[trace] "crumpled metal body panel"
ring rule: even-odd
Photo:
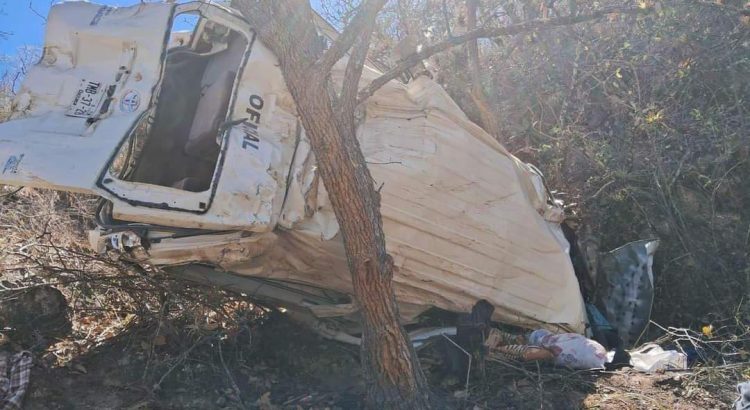
[[[563,213],[559,204],[551,202],[538,172],[509,153],[500,143],[471,121],[438,83],[423,75],[405,84],[392,80],[365,102],[356,134],[380,194],[387,247],[395,262],[394,288],[403,313],[411,317],[431,307],[466,313],[481,298],[495,306],[494,320],[531,328],[539,327],[584,332],[586,319],[583,301],[560,226]],[[151,245],[134,250],[136,258],[163,266],[204,263],[237,275],[294,284],[295,288],[322,288],[351,296],[351,281],[339,227],[304,130],[298,125],[296,110],[275,57],[256,38],[232,97],[227,118],[232,125],[221,144],[226,153],[215,174],[213,202],[202,200],[205,193],[139,183],[102,181],[101,190],[92,187],[113,149],[88,151],[95,138],[68,139],[67,151],[76,157],[66,163],[84,164],[93,155],[99,164],[72,169],[59,184],[51,170],[46,180],[37,173],[53,168],[33,159],[51,149],[25,145],[28,151],[5,150],[3,132],[12,130],[19,145],[27,131],[24,124],[10,122],[0,127],[0,154],[27,154],[14,168],[30,178],[10,177],[0,182],[25,183],[33,178],[33,186],[98,193],[113,202],[112,215],[118,221],[149,225],[144,242]],[[247,145],[239,121],[247,117],[257,96],[265,102],[258,118],[258,135]],[[45,117],[52,129],[71,122],[80,127],[85,119],[70,119],[61,112],[70,101],[69,92],[55,100],[56,115]],[[240,24],[230,11],[220,12],[215,5],[201,3],[201,13],[225,20],[227,25]],[[109,127],[116,122],[98,121],[95,132],[108,134],[113,142],[126,137],[124,129]],[[165,233],[155,226],[203,230],[188,236]],[[347,59],[342,59],[333,70],[332,81],[341,84]],[[143,27],[133,26],[116,33],[115,46]],[[363,86],[383,73],[367,65],[362,76]],[[156,55],[162,46],[143,41],[140,46]],[[158,64],[153,60],[149,80],[156,81]],[[34,135],[41,143],[59,136]],[[150,198],[162,207],[145,206],[142,201]],[[103,237],[92,234],[92,243],[101,244]],[[123,201],[117,192],[139,200]],[[252,27],[240,27],[236,31],[249,33]],[[162,34],[168,27],[151,27]],[[119,192],[109,186],[121,184]]]
[[[384,87],[366,105],[366,116],[358,129],[358,137],[376,184],[382,184],[382,210],[387,247],[395,262],[395,291],[403,311],[418,312],[433,306],[452,311],[468,312],[478,299],[486,299],[496,307],[494,320],[531,328],[540,327],[583,332],[586,320],[581,294],[568,254],[568,244],[559,228],[560,212],[546,201],[546,194],[540,176],[505,150],[502,146],[469,120],[438,84],[424,76],[407,84],[391,83]],[[339,228],[326,191],[319,177],[307,139],[303,132],[292,166],[286,200],[272,241],[258,241],[258,237],[231,240],[234,254],[255,256],[227,263],[220,245],[213,241],[216,251],[195,254],[197,260],[206,263],[215,255],[214,263],[222,270],[246,276],[324,288],[351,295],[351,281]],[[162,248],[177,256],[168,241],[162,241],[149,250],[151,260],[168,265],[171,261]],[[193,241],[173,263],[188,263],[197,244]],[[263,251],[249,250],[263,243]]]

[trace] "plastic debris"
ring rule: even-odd
[[[685,370],[688,368],[687,363],[687,355],[683,353],[672,350],[665,350],[654,343],[650,343],[630,352],[631,360],[631,365],[637,370],[644,372],[652,372],[674,370]]]

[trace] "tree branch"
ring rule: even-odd
[[[46,22],[47,20],[47,18],[36,10],[33,6],[33,0],[29,0],[28,8],[37,16],[42,19]]]
[[[387,0],[368,0],[360,5],[359,10],[350,23],[344,29],[333,44],[315,64],[317,70],[321,72],[328,72],[349,50],[361,35],[364,31],[371,31],[377,16],[379,12],[385,4]]]
[[[471,79],[471,89],[469,94],[477,109],[482,128],[496,139],[500,139],[500,128],[496,116],[492,111],[490,101],[481,81],[481,73],[478,42],[476,38],[465,43],[467,53],[470,77]],[[467,30],[470,32],[477,28],[477,18],[478,0],[466,0],[466,20]]]
[[[746,3],[745,8],[741,8],[730,5],[723,4],[715,1],[709,1],[697,0],[696,3],[704,6],[716,8],[720,10],[730,11],[735,12],[743,16],[750,16],[750,3]]]
[[[360,81],[366,59],[368,53],[372,29],[370,28],[361,33],[352,51],[345,70],[341,93],[338,104],[338,110],[339,115],[352,115],[357,106],[357,101]]]
[[[557,27],[571,25],[598,19],[611,14],[639,14],[648,13],[651,9],[624,7],[612,7],[602,9],[586,15],[566,16],[550,19],[539,19],[527,21],[502,27],[483,27],[467,32],[462,35],[450,38],[429,46],[424,47],[418,52],[403,59],[393,68],[374,80],[359,93],[358,103],[362,103],[388,82],[398,77],[404,72],[422,61],[434,55],[450,48],[478,38],[491,38],[512,35],[539,30],[545,30]]]

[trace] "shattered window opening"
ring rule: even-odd
[[[175,17],[165,63],[165,67],[157,102],[134,130],[110,166],[110,173],[126,181],[157,185],[192,192],[203,192],[210,189],[220,152],[219,128],[225,122],[237,74],[247,47],[247,39],[241,34],[192,13],[183,13]],[[192,26],[192,31],[183,31]]]

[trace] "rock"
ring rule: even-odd
[[[0,301],[0,329],[7,329],[3,332],[14,342],[25,348],[51,343],[54,338],[61,337],[67,334],[72,327],[68,316],[68,306],[64,295],[54,287],[48,286],[41,286],[15,292],[8,295],[3,295]]]

